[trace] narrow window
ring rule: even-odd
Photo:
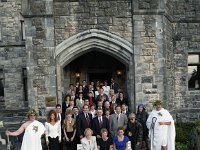
[[[27,79],[27,69],[26,68],[22,68],[22,72],[23,82],[24,96],[24,100],[27,101],[28,101],[28,92]]]
[[[0,69],[0,98],[1,100],[4,96],[4,78],[3,69]]]
[[[25,27],[24,20],[21,20],[21,34],[22,40],[25,40]]]

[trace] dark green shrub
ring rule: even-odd
[[[187,145],[179,142],[176,142],[175,147],[176,150],[188,150]]]
[[[195,125],[196,127],[195,128],[199,136],[200,134],[200,119],[198,119],[195,121]]]
[[[179,142],[185,144],[189,143],[189,139],[190,141],[189,137],[190,133],[194,127],[194,123],[176,123],[176,142]]]

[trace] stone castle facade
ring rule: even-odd
[[[200,80],[197,76],[195,88],[189,88],[189,81],[188,66],[195,66],[198,74],[200,62],[195,62],[191,65],[189,63],[189,57],[195,57],[200,55],[200,0],[84,0],[1,0],[0,5],[0,72],[1,102],[5,104],[6,109],[15,109],[25,107],[35,107],[39,109],[46,109],[46,100],[51,99],[61,103],[63,95],[67,85],[71,83],[69,63],[75,59],[94,50],[107,54],[115,58],[125,65],[126,73],[126,86],[130,101],[130,107],[133,111],[139,103],[144,103],[150,109],[152,100],[157,99],[164,99],[167,108],[176,114],[176,119],[188,120],[192,120],[200,117],[200,90],[198,84]]]

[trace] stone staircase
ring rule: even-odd
[[[28,108],[22,108],[15,110],[12,109],[12,110],[5,109],[4,104],[4,103],[0,101],[0,150],[7,150],[7,135],[6,137],[5,132],[8,128],[10,131],[14,131],[16,130],[20,127],[22,123],[26,121],[27,118],[26,115],[28,111]],[[12,150],[20,150],[21,143],[23,135],[23,134],[17,137],[10,137],[10,141],[12,144]]]

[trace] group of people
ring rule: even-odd
[[[125,97],[123,92],[118,90],[110,88],[108,92],[104,92],[104,87],[106,84],[99,88],[98,95],[95,95],[95,90],[92,90],[91,86],[87,86],[83,81],[84,86],[75,90],[74,86],[70,84],[70,89],[62,105],[57,104],[54,110],[49,111],[46,121],[44,125],[36,120],[37,113],[32,109],[28,114],[29,120],[22,125],[16,132],[5,131],[8,136],[16,136],[20,134],[25,130],[22,146],[21,150],[41,150],[42,148],[40,138],[43,133],[46,137],[46,142],[49,150],[73,150],[77,148],[77,144],[81,143],[84,150],[127,150],[129,140],[131,143],[131,148],[134,150],[140,150],[145,147],[152,150],[174,150],[175,131],[173,118],[168,111],[161,106],[162,102],[158,100],[154,102],[155,109],[150,114],[146,112],[146,110],[143,104],[138,105],[138,108],[136,114],[129,111],[128,106],[128,101]],[[149,146],[149,138],[151,142]]]

